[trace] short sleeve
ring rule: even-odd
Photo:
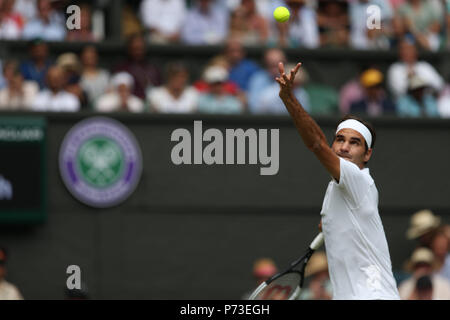
[[[345,196],[353,208],[358,208],[368,193],[372,184],[374,183],[372,178],[367,174],[365,173],[355,164],[340,157],[340,180],[338,186],[345,191]]]

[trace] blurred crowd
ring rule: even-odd
[[[241,39],[248,45],[266,46],[271,45],[312,48],[325,47],[348,47],[360,49],[394,49],[405,34],[411,35],[422,49],[435,51],[447,48],[449,31],[450,1],[445,0],[257,0],[129,0],[123,1],[122,20],[122,34],[126,36],[139,32],[145,32],[151,42],[160,43],[182,43],[192,45],[213,45],[223,43],[230,36],[235,36]],[[101,41],[106,36],[101,26],[103,13],[107,11],[113,0],[76,1],[64,0],[0,0],[0,39],[32,39],[39,35],[46,40],[57,41]],[[81,30],[66,30],[66,17],[70,15],[64,9],[73,3],[82,7]],[[291,17],[288,23],[277,23],[271,15],[277,6],[286,6],[291,11]]]
[[[312,81],[307,66],[301,68],[296,83],[295,94],[306,110],[313,115],[363,114],[372,117],[387,115],[403,117],[450,117],[450,78],[442,74],[429,63],[418,59],[418,50],[440,50],[446,47],[447,19],[450,15],[450,1],[432,0],[359,0],[349,1],[297,0],[163,0],[127,1],[122,14],[122,29],[127,42],[122,61],[105,69],[99,66],[99,55],[96,44],[105,38],[97,24],[99,8],[106,8],[109,1],[77,2],[81,10],[79,30],[67,30],[65,12],[69,1],[33,0],[0,0],[0,39],[24,39],[29,41],[29,57],[20,61],[6,56],[0,62],[0,110],[58,111],[71,112],[86,110],[101,112],[207,113],[226,114],[287,114],[278,94],[279,89],[275,79],[278,74],[278,62],[284,62],[289,70],[295,61],[287,61],[283,48],[300,47],[312,48],[325,47],[345,47],[361,49],[394,49],[398,51],[398,59],[384,73],[378,65],[362,66],[359,74],[339,88]],[[180,43],[192,45],[225,45],[223,52],[198,66],[203,72],[194,76],[192,68],[182,61],[170,60],[166,66],[150,62],[149,43],[169,44]],[[48,41],[81,41],[89,43],[80,53],[68,52],[53,59],[48,45]],[[272,16],[273,8],[283,4],[290,8],[292,18],[286,23],[277,23]],[[367,11],[373,5],[380,9],[380,29],[367,28]],[[258,45],[265,50],[262,61],[255,61],[247,57],[246,50],[250,45]]]
[[[401,300],[450,300],[450,225],[443,223],[440,216],[435,215],[431,210],[425,209],[415,212],[410,218],[410,224],[405,236],[408,240],[413,242],[413,249],[408,260],[403,263],[402,269],[392,269],[396,280]],[[299,300],[330,300],[332,296],[332,288],[329,275],[326,253],[322,251],[316,251],[306,266],[305,275],[306,279],[304,288],[300,292]],[[255,288],[264,281],[283,270],[279,270],[273,260],[269,258],[260,258],[255,261],[252,274],[256,281]],[[246,299],[250,294],[248,293],[241,298]]]

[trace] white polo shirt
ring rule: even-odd
[[[332,284],[334,300],[368,300],[377,299],[398,300],[399,296],[396,283],[392,273],[392,269],[388,246],[378,210],[378,191],[367,167],[362,170],[355,164],[340,157],[340,180],[338,184],[334,179],[329,183],[326,193],[321,213],[322,217],[322,227],[324,235],[330,278]]]

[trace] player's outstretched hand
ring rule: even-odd
[[[281,98],[286,97],[292,92],[292,89],[295,77],[298,71],[302,64],[303,63],[298,63],[295,67],[295,68],[291,70],[289,76],[285,73],[284,65],[281,61],[278,65],[280,76],[275,79],[279,84],[280,86],[280,96]]]

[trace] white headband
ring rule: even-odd
[[[336,134],[343,129],[352,129],[358,132],[363,136],[366,141],[367,145],[369,149],[371,148],[372,140],[372,135],[369,130],[365,125],[358,121],[353,119],[350,119],[343,122],[339,125],[337,129]]]

